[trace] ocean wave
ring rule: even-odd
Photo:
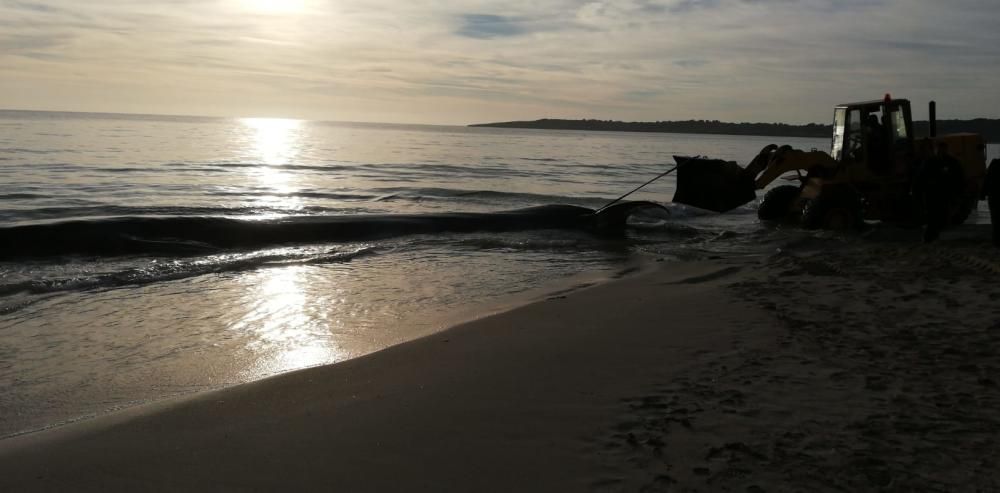
[[[560,195],[508,192],[488,190],[474,190],[425,187],[421,188],[386,187],[374,189],[373,192],[380,194],[379,201],[383,201],[400,199],[404,200],[427,201],[441,200],[452,201],[459,199],[463,201],[479,202],[518,203],[537,203],[542,204],[579,202],[579,199]]]
[[[244,207],[214,207],[140,206],[96,205],[87,204],[76,206],[35,207],[28,210],[13,210],[0,213],[0,220],[22,223],[31,223],[61,221],[86,218],[95,219],[128,216],[144,217],[191,216],[230,216],[243,218],[258,215],[288,214],[288,208],[262,206]],[[335,209],[318,206],[305,206],[294,210],[299,214],[314,214],[329,213]],[[0,200],[5,198],[1,195]]]
[[[47,195],[27,193],[10,193],[6,194],[0,194],[0,200],[18,200],[41,199],[48,198]]]
[[[71,150],[55,149],[40,149],[18,148],[0,148],[0,153],[21,154],[50,154],[68,152],[75,152]]]
[[[376,203],[401,202],[405,203],[440,202],[511,208],[536,204],[570,204],[588,207],[599,207],[608,201],[600,198],[584,198],[547,194],[425,187],[389,187],[360,190],[305,190],[281,192],[260,188],[204,190],[203,195],[220,198],[219,203],[232,202],[232,198],[239,198],[240,206],[127,205],[80,200],[61,195],[52,195],[50,190],[36,187],[19,187],[6,193],[0,193],[0,201],[10,201],[7,211],[0,211],[0,221],[11,223],[48,220],[127,216],[245,216],[267,214],[289,214],[289,208],[280,206],[281,199],[304,199],[295,206],[294,213],[307,215],[342,213],[354,204],[355,211],[358,207],[369,209]],[[104,192],[98,190],[80,189],[76,195],[80,197],[98,197]],[[114,196],[119,198],[130,192],[123,191]]]
[[[307,198],[331,200],[346,201],[358,201],[378,199],[379,195],[375,194],[333,192],[323,192],[306,190],[293,192],[281,192],[248,190],[219,190],[206,193],[209,195],[227,197],[227,196],[246,197],[268,197],[291,198]]]
[[[285,170],[318,171],[328,172],[342,170],[347,170],[356,169],[365,165],[346,164],[341,162],[325,164],[300,164],[286,163],[272,164],[252,162],[194,162],[190,163],[177,162],[173,163],[167,163],[162,166],[176,170],[207,170],[216,169],[223,170],[233,168],[239,169],[254,168],[261,168]]]
[[[496,236],[489,237],[465,238],[453,243],[460,247],[481,250],[526,251],[553,251],[564,252],[574,250],[589,250],[593,248],[592,243],[586,242],[581,238],[550,239],[534,238],[508,238]]]
[[[72,291],[115,288],[125,286],[135,286],[182,279],[203,275],[243,271],[269,267],[324,264],[346,262],[362,257],[377,254],[377,249],[373,247],[363,247],[348,251],[329,250],[317,253],[307,252],[268,251],[249,254],[233,254],[208,256],[194,259],[146,260],[143,266],[123,269],[119,271],[59,278],[37,279],[0,284],[0,297],[21,294],[36,295]],[[15,303],[0,307],[0,314],[21,308],[24,303]]]
[[[546,173],[536,171],[520,170],[501,163],[487,165],[480,163],[474,165],[452,164],[438,164],[430,163],[417,165],[416,164],[386,164],[374,165],[381,175],[392,178],[409,178],[424,179],[428,177],[447,177],[451,179],[460,178],[494,178],[500,176],[509,178],[546,176]]]
[[[237,169],[266,169],[331,173],[344,172],[355,176],[386,177],[395,179],[409,177],[446,176],[536,176],[537,172],[520,171],[506,166],[477,164],[473,165],[455,164],[443,164],[436,162],[412,163],[407,162],[393,163],[358,163],[337,161],[326,163],[281,163],[273,164],[254,162],[179,162],[165,163],[160,166],[173,170],[199,170],[203,171]]]

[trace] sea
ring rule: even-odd
[[[670,202],[677,183],[670,174],[626,197],[664,205],[633,216],[623,235],[600,234],[557,219],[565,211],[598,209],[673,167],[675,155],[712,157],[746,163],[769,143],[828,150],[829,139],[507,129],[474,127],[325,122],[267,118],[226,118],[16,111],[0,111],[0,366],[0,437],[38,430],[141,404],[266,378],[281,373],[354,358],[510,308],[633,273],[653,263],[742,255],[762,255],[807,236],[837,242],[836,236],[760,224],[753,203],[721,215]],[[980,209],[971,222],[989,223],[989,215]],[[991,158],[1000,156],[998,146],[989,146]]]

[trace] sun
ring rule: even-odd
[[[277,14],[291,14],[304,12],[306,8],[308,0],[239,0],[244,8],[256,13]]]

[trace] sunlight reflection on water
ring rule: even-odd
[[[242,118],[240,122],[249,132],[247,136],[254,152],[261,162],[271,165],[279,165],[289,163],[295,159],[300,150],[303,122],[299,120],[267,118]]]
[[[291,210],[300,210],[304,205],[294,194],[302,189],[295,175],[282,168],[283,165],[294,164],[302,151],[305,122],[300,120],[269,118],[244,118],[239,120],[242,126],[239,130],[238,139],[246,151],[246,155],[254,161],[259,162],[262,166],[250,168],[249,174],[257,183],[258,187],[271,190],[273,195],[261,194],[256,202],[248,205]]]
[[[311,292],[307,287],[307,266],[290,266],[281,268],[264,269],[241,279],[241,283],[245,287],[244,304],[247,310],[243,317],[231,325],[230,329],[248,337],[248,349],[258,355],[258,359],[248,370],[250,378],[342,360],[347,356],[330,339],[331,330],[328,323],[329,299]]]
[[[230,328],[251,336],[249,349],[261,356],[248,370],[250,378],[337,361],[345,357],[330,344],[325,304],[323,298],[310,296],[306,287],[306,268],[302,266],[290,266],[282,268],[264,270],[246,278],[244,284],[246,288],[245,304],[250,311]],[[250,176],[257,181],[260,188],[273,190],[274,195],[261,195],[254,205],[289,210],[299,210],[303,206],[299,198],[293,195],[301,189],[294,174],[281,167],[295,162],[302,149],[304,122],[299,120],[267,118],[245,118],[239,120],[243,131],[242,142],[246,149],[262,166],[250,168]]]

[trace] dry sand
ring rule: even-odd
[[[1000,288],[1000,257],[990,249],[959,244],[854,246],[830,240],[831,245],[801,247],[769,256],[662,265],[662,269],[539,302],[341,364],[301,371],[188,399],[128,410],[114,415],[0,442],[0,491],[254,491],[1000,491],[1000,354]]]

